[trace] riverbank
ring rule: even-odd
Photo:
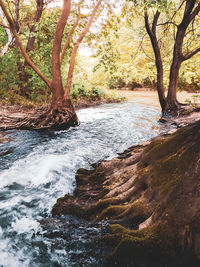
[[[168,133],[162,134],[153,139],[128,148],[116,158],[93,165],[94,169],[90,170],[81,168],[77,172],[75,177],[77,186],[73,195],[66,195],[58,199],[52,210],[52,216],[59,216],[69,214],[94,222],[109,222],[109,234],[100,239],[111,248],[107,256],[107,266],[161,266],[189,266],[197,267],[200,263],[200,196],[199,192],[200,164],[200,128],[199,113],[196,111],[196,121],[192,122],[190,116],[185,116],[184,125],[189,125]],[[131,97],[141,96],[141,92],[131,93]],[[185,97],[186,93],[181,95]],[[152,96],[152,92],[148,93]]]
[[[75,179],[75,174],[78,168],[91,168],[92,163],[116,157],[117,152],[122,152],[133,144],[138,144],[162,132],[166,126],[158,123],[160,108],[141,102],[136,100],[117,104],[110,104],[78,110],[77,114],[81,123],[79,127],[72,128],[66,131],[45,131],[41,132],[35,131],[2,131],[0,135],[3,139],[1,145],[1,153],[5,153],[0,159],[1,216],[0,227],[0,242],[1,246],[0,250],[1,264],[8,267],[23,266],[40,266],[44,265],[53,266],[95,266],[102,267],[101,262],[108,250],[103,246],[95,245],[91,238],[103,235],[102,223],[88,224],[71,216],[63,217],[57,220],[55,227],[51,224],[49,230],[41,230],[40,221],[51,216],[51,208],[58,198],[68,193],[72,195],[76,186]],[[59,221],[63,222],[63,227],[59,228]]]
[[[42,120],[45,124],[45,117],[49,124],[54,125],[54,118],[55,120],[55,124],[60,121],[62,117],[64,121],[64,113],[68,119],[69,116],[69,122],[64,123],[62,127],[57,129],[66,129],[73,125],[73,122],[71,125],[70,121],[73,117],[73,116],[77,118],[73,110],[74,115],[71,117],[70,112],[69,115],[68,110],[62,111],[59,118],[58,110],[57,108],[56,112],[53,117],[47,118],[52,111],[50,111],[50,104],[46,104],[40,105],[36,103],[32,103],[26,102],[23,104],[8,104],[5,102],[0,102],[0,130],[15,129],[26,129],[30,130],[43,128],[40,124],[42,124]],[[76,99],[72,99],[74,109],[77,110],[85,108],[97,106],[102,104],[111,103],[118,103],[123,102],[127,99],[115,91],[111,91],[109,90],[105,92],[99,88],[98,90],[94,89],[92,95],[83,97],[79,96],[76,96]],[[43,127],[44,129],[48,129],[48,125]],[[77,121],[76,125],[79,123]]]
[[[199,143],[200,133],[200,122],[198,121],[171,134],[163,134],[147,142],[131,147],[112,160],[102,162],[94,166],[94,170],[78,169],[76,176],[77,186],[73,195],[66,195],[58,200],[52,210],[53,216],[69,214],[94,222],[101,221],[106,221],[110,223],[110,234],[105,236],[101,239],[110,247],[107,266],[133,266],[133,263],[143,266],[199,266],[200,262],[200,207],[199,181],[200,175],[200,147]]]

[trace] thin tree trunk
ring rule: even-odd
[[[80,5],[78,8],[78,16],[73,26],[69,32],[67,38],[67,39],[62,50],[60,57],[60,64],[62,64],[63,60],[67,50],[69,47],[70,42],[72,38],[72,36],[76,28],[77,27],[81,17],[80,9]]]
[[[151,29],[149,23],[148,18],[148,14],[149,13],[145,12],[145,25],[146,29],[151,41],[155,57],[155,60],[157,72],[157,89],[159,100],[162,110],[163,111],[165,110],[166,106],[166,99],[164,91],[163,78],[163,66],[161,54],[157,38],[156,33],[156,27],[158,19],[160,15],[161,14],[157,11],[154,17],[152,25],[152,27]]]
[[[7,52],[9,47],[12,42],[12,37],[10,29],[9,30],[8,25],[3,13],[1,7],[0,10],[0,16],[2,20],[4,27],[5,25],[5,29],[8,39],[8,40],[6,44],[3,48],[1,52],[0,51],[0,56],[3,56]]]
[[[64,95],[65,99],[69,99],[70,95],[70,91],[73,77],[74,68],[76,55],[80,44],[89,30],[91,26],[97,12],[97,11],[103,0],[99,0],[97,3],[97,4],[93,10],[93,11],[88,22],[86,26],[79,37],[73,48],[70,59],[70,63],[68,72],[68,76],[66,86],[65,93]]]
[[[35,32],[36,28],[36,23],[39,22],[40,18],[41,18],[44,6],[44,0],[36,0],[37,5],[36,12],[33,24],[30,28],[29,36],[27,44],[26,51],[29,52],[33,50],[35,41],[35,36],[31,36],[31,34]]]
[[[14,22],[16,31],[19,32],[20,28],[19,21],[19,14],[20,4],[20,0],[16,0],[15,3],[15,17]]]
[[[35,33],[36,27],[35,23],[39,22],[40,18],[41,18],[44,6],[44,0],[36,0],[36,4],[37,4],[35,16],[33,23],[30,28],[29,36],[26,48],[26,51],[27,53],[33,50],[34,48],[35,38],[36,37],[31,35],[34,33]],[[28,97],[29,87],[28,88],[29,75],[26,70],[28,63],[25,61],[23,65],[20,61],[18,64],[19,73],[20,83],[20,92],[22,96]],[[19,5],[16,5],[16,16],[17,18],[17,13],[19,13]],[[15,20],[15,24],[17,25],[18,20]]]

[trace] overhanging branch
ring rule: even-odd
[[[200,47],[194,50],[189,53],[186,54],[182,56],[182,61],[185,61],[189,59],[193,56],[199,52],[200,52]]]

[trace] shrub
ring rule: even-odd
[[[117,76],[112,76],[109,80],[107,84],[107,87],[110,89],[117,89],[125,87],[126,83],[125,82],[121,77]]]

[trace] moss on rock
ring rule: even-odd
[[[117,266],[131,266],[145,259],[153,262],[157,260],[158,264],[152,266],[163,266],[164,263],[169,262],[174,266],[180,266],[182,261],[199,264],[200,254],[200,153],[200,121],[178,130],[173,135],[165,135],[155,138],[151,142],[129,148],[117,158],[110,161],[105,161],[95,166],[94,170],[79,170],[76,176],[77,188],[73,196],[66,196],[58,200],[53,209],[53,214],[59,215],[69,213],[92,221],[107,220],[111,223],[110,230],[110,235],[105,236],[101,239],[110,244],[112,248],[108,258],[109,267],[113,262]],[[121,226],[125,224],[128,228]]]

